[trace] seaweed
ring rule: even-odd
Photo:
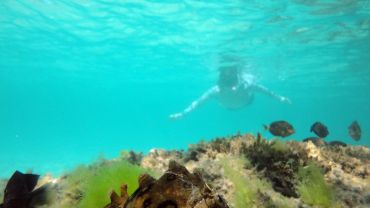
[[[250,163],[246,158],[242,157],[228,157],[220,160],[220,164],[222,165],[225,177],[233,184],[234,188],[234,193],[231,193],[232,197],[232,201],[231,201],[235,208],[256,207],[281,208],[292,208],[297,206],[291,199],[285,197],[280,194],[276,194],[270,191],[272,187],[271,183],[264,179],[259,178],[257,174],[253,170],[249,170],[249,174],[245,172],[244,165]]]
[[[84,166],[82,165],[78,167],[73,171],[63,177],[62,184],[64,188],[64,193],[59,207],[77,207],[81,208],[102,207],[108,203],[109,203],[109,192],[113,190],[118,191],[120,188],[120,184],[124,183],[129,185],[128,193],[132,193],[138,186],[137,178],[146,171],[144,169],[125,160],[119,160],[109,161],[101,159],[90,166]]]
[[[224,173],[226,178],[227,178],[231,181],[234,186],[235,192],[233,195],[233,203],[235,208],[239,208],[252,207],[253,204],[254,206],[254,201],[257,196],[257,192],[258,188],[255,186],[258,186],[262,184],[259,180],[255,181],[254,179],[253,184],[247,182],[249,181],[242,173],[242,171],[237,169],[237,167],[243,167],[243,164],[246,163],[245,159],[238,159],[234,158],[231,160],[227,160],[225,159],[221,161],[220,162],[223,167]],[[231,165],[229,161],[232,161],[240,164]]]
[[[308,166],[300,167],[298,173],[298,183],[297,188],[303,202],[310,205],[314,205],[322,207],[335,207],[334,194],[330,186],[327,185],[324,179],[324,176],[321,169],[315,164],[312,161]]]
[[[301,158],[302,156],[298,152],[294,152],[283,142],[279,140],[272,141],[271,143],[261,137],[261,135],[259,134],[256,141],[251,146],[247,148],[246,153],[246,157],[250,160],[251,164],[255,166],[257,170],[262,172],[266,178],[270,180],[275,191],[279,192],[285,196],[298,198],[298,194],[295,187],[296,183],[296,174],[298,171],[298,169],[302,162]]]
[[[283,153],[287,153],[289,151],[289,147],[288,146],[285,142],[279,139],[275,139],[277,140],[273,140],[271,143],[271,148],[275,151]]]
[[[184,162],[193,161],[199,161],[199,156],[207,151],[207,147],[205,142],[200,142],[199,144],[193,145],[189,145],[188,151],[185,152],[183,156],[183,160]]]
[[[81,201],[79,204],[79,208],[102,207],[108,203],[109,203],[109,199],[103,196],[108,196],[110,190],[114,190],[116,191],[120,190],[120,185],[123,183],[127,184],[129,188],[127,192],[131,193],[138,187],[138,183],[137,178],[146,171],[138,166],[133,165],[126,161],[119,161],[106,166],[107,167],[100,168],[95,171],[93,175],[90,174],[82,186],[82,191],[83,195]]]

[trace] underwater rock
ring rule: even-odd
[[[329,134],[328,128],[323,123],[319,122],[315,122],[311,127],[310,131],[315,133],[315,134],[321,138],[324,138],[328,136]]]
[[[303,142],[307,142],[310,141],[317,146],[325,146],[327,143],[322,139],[318,137],[311,137],[304,139]]]
[[[330,146],[338,146],[345,147],[348,145],[346,143],[339,141],[332,141],[327,144]]]
[[[136,165],[140,165],[141,162],[143,158],[143,153],[141,153],[143,152],[137,153],[133,151],[125,152],[124,150],[121,154],[122,158],[124,159],[130,163]]]
[[[199,161],[199,155],[203,154],[207,152],[207,144],[206,146],[205,142],[200,142],[199,144],[195,145],[189,145],[188,151],[184,154],[184,162],[193,161]]]
[[[139,180],[139,188],[129,197],[127,193],[127,186],[123,185],[121,188],[121,194],[119,197],[117,193],[112,192],[111,197],[111,203],[104,208],[140,208],[144,207],[151,208],[171,208],[169,207],[178,208],[229,208],[222,196],[215,194],[203,180],[201,176],[198,172],[191,173],[184,167],[174,161],[170,161],[168,170],[157,180],[146,174],[142,175]]]
[[[142,160],[140,166],[144,168],[149,169],[157,173],[162,174],[164,173],[167,168],[170,161],[173,160],[177,161],[181,161],[183,157],[183,152],[181,151],[168,151],[161,149],[151,149],[148,155],[145,156]]]
[[[349,156],[354,157],[359,159],[365,163],[368,163],[370,160],[370,149],[368,147],[362,146],[347,146],[345,149],[345,154],[347,154]]]
[[[369,148],[358,146],[329,146],[318,147],[309,142],[301,145],[306,146],[306,150],[310,158],[317,162],[325,171],[325,178],[327,183],[331,184],[331,187],[334,189],[335,197],[342,207],[369,207],[364,205],[366,200],[366,195],[370,190],[369,175],[370,165],[369,160],[370,156],[370,152]]]
[[[185,166],[189,171],[201,173],[203,179],[213,190],[219,194],[224,195],[222,196],[227,197],[229,196],[232,185],[231,181],[226,178],[225,179],[224,173],[223,171],[219,171],[223,169],[222,165],[217,161],[219,160],[207,159],[202,157],[202,159],[198,162],[191,161],[185,164]]]
[[[356,141],[359,141],[361,138],[361,134],[362,134],[360,125],[359,125],[357,121],[353,121],[349,127],[348,128],[349,133],[350,137]]]
[[[224,158],[237,158],[246,157],[250,163],[243,165],[230,161],[231,165],[236,166],[246,178],[251,187],[256,187],[256,182],[253,178],[259,178],[273,185],[262,188],[258,187],[258,194],[251,198],[253,206],[258,207],[316,207],[303,202],[297,190],[297,168],[305,166],[310,162],[314,162],[323,169],[324,179],[333,190],[336,200],[341,207],[368,207],[366,203],[370,188],[369,178],[370,162],[370,150],[366,147],[349,145],[345,147],[339,146],[321,145],[318,140],[309,140],[305,142],[290,141],[284,142],[278,140],[268,141],[260,136],[256,139],[253,135],[249,134],[222,137],[206,142],[202,142],[190,146],[187,151],[176,151],[154,150],[144,157],[141,163],[142,167],[164,173],[170,160],[177,160],[192,172],[202,172],[203,180],[212,188],[215,193],[222,194],[231,206],[235,204],[234,197],[241,191],[224,171],[219,162]]]
[[[16,171],[8,181],[4,191],[4,195],[3,204],[0,204],[0,208],[29,208],[42,205],[48,204],[49,202],[47,195],[48,184],[35,189],[40,176],[33,174],[24,174],[18,171]]]
[[[292,125],[289,123],[285,121],[277,121],[272,123],[268,126],[265,125],[264,128],[269,131],[272,135],[277,136],[286,137],[291,135],[295,133],[295,131]]]
[[[324,180],[333,190],[335,202],[340,207],[369,207],[370,185],[370,151],[369,147],[347,145],[346,147],[314,144],[317,140],[307,140],[306,142],[273,140],[269,141],[260,136],[256,138],[251,134],[242,135],[238,134],[191,145],[187,151],[171,151],[156,149],[151,150],[148,155],[143,155],[140,166],[162,176],[158,181],[147,175],[142,176],[139,184],[154,184],[148,186],[164,187],[173,192],[173,186],[181,190],[178,194],[189,194],[181,188],[181,179],[186,178],[182,186],[189,184],[186,171],[175,178],[172,188],[167,183],[167,187],[160,181],[169,175],[168,164],[171,160],[179,161],[188,171],[196,173],[191,175],[203,175],[202,179],[208,190],[212,189],[213,197],[220,193],[228,202],[230,207],[234,205],[244,205],[240,207],[321,207],[317,205],[306,203],[299,192],[299,178],[296,171],[299,167],[306,167],[308,163],[313,163],[322,170]],[[69,177],[63,177],[58,180],[58,201],[68,202],[66,207],[79,207],[81,199],[87,193],[79,180],[74,183],[66,183]],[[159,205],[161,198],[150,191],[142,191],[149,185],[143,185],[130,197],[126,196],[125,186],[121,187],[123,195],[112,193],[110,207],[122,208],[122,201],[131,202],[125,208],[138,206],[130,201],[141,197],[139,193],[143,193],[143,196],[156,196],[158,200],[152,200],[153,205]],[[101,163],[89,165],[87,171],[93,171],[97,168],[102,168]],[[202,192],[201,185],[196,185],[192,190],[198,195]],[[232,168],[233,172],[228,172],[225,163]],[[103,162],[108,166],[112,161]],[[163,205],[174,205],[169,202]],[[139,155],[134,152],[130,155]],[[169,192],[163,196],[169,196]],[[98,206],[103,207],[104,203]],[[101,197],[106,197],[104,193]]]

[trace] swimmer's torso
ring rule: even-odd
[[[216,97],[222,106],[229,109],[238,109],[250,104],[253,100],[254,96],[253,91],[252,93],[254,82],[254,77],[249,74],[243,73],[238,76],[238,82],[236,86],[232,88],[226,87],[223,88],[218,86],[217,88],[217,92]]]
[[[253,90],[249,87],[240,86],[236,88],[235,89],[235,90],[229,88],[227,89],[220,89],[219,87],[216,97],[222,106],[229,109],[238,109],[243,107],[251,103],[254,97],[253,93],[250,91]]]

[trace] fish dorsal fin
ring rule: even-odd
[[[24,183],[24,174],[19,171],[15,171],[9,180],[6,186],[5,192],[17,192],[22,191]]]
[[[38,176],[37,175],[29,174],[24,174],[19,171],[15,171],[9,180],[6,186],[4,193],[5,193],[5,197],[14,197],[14,195],[25,194],[31,192],[36,185],[38,180]]]

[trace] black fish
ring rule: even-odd
[[[310,131],[315,133],[315,134],[321,138],[324,138],[328,136],[329,132],[327,126],[326,126],[320,122],[315,122],[311,127]]]
[[[275,136],[277,136],[286,137],[291,135],[295,133],[294,129],[292,125],[285,121],[277,121],[272,123],[268,126],[265,125],[264,127],[266,130],[270,130],[268,131]]]
[[[357,121],[353,121],[351,125],[348,127],[349,133],[349,134],[353,140],[354,139],[355,141],[359,141],[361,138],[361,129]]]
[[[16,171],[9,180],[4,191],[4,197],[3,204],[0,205],[0,208],[32,208],[38,205],[44,205],[47,201],[46,193],[47,185],[41,187],[35,190],[34,189],[37,184],[38,178],[39,180],[39,175],[31,174],[24,174],[18,171]]]

